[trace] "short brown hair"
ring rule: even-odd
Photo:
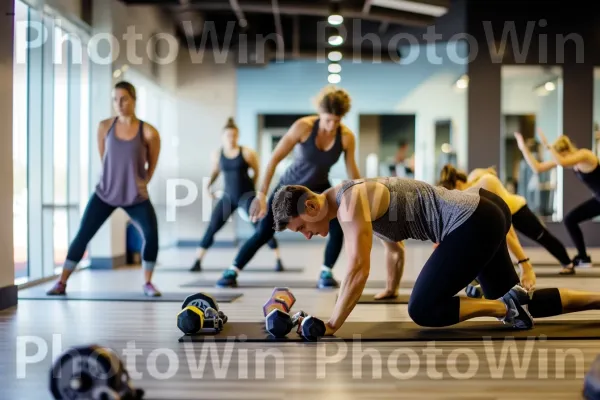
[[[272,208],[274,219],[274,231],[284,231],[291,219],[304,213],[305,209],[305,200],[312,196],[311,191],[306,187],[298,185],[290,185],[284,186],[277,190],[273,198]]]
[[[438,185],[446,188],[447,189],[452,190],[456,188],[457,181],[467,182],[467,176],[465,173],[458,171],[455,167],[450,164],[446,164],[442,169],[440,175],[440,179]]]
[[[120,81],[115,85],[114,89],[122,89],[128,92],[131,97],[135,100],[137,99],[136,94],[136,90],[134,86],[130,83],[125,81]]]
[[[318,97],[317,104],[318,111],[342,117],[348,113],[351,107],[351,100],[349,94],[344,90],[328,84],[320,93]]]

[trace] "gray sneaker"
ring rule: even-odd
[[[532,317],[529,313],[527,307],[530,299],[528,293],[521,286],[516,285],[500,299],[507,305],[507,314],[501,321],[514,327],[514,328],[526,330],[534,327],[534,322]]]

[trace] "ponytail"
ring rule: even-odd
[[[450,190],[456,189],[457,181],[467,182],[467,176],[463,173],[459,171],[453,166],[450,164],[445,164],[440,173],[440,179],[438,185]]]

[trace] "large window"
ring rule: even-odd
[[[68,246],[79,225],[84,204],[89,197],[90,93],[90,67],[85,48],[88,34],[68,21],[52,13],[51,9],[34,9],[17,0],[15,16],[15,63],[13,153],[14,177],[14,237],[15,277],[18,284],[24,279],[39,279],[58,273],[66,257]],[[27,46],[27,42],[35,41],[43,23],[46,40],[38,46]]]

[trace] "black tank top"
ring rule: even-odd
[[[574,171],[576,175],[593,193],[596,199],[600,200],[600,161],[594,170],[588,173],[584,173],[578,170]]]
[[[232,199],[238,199],[246,193],[254,190],[253,182],[248,173],[249,165],[243,157],[243,149],[240,145],[238,157],[230,158],[226,157],[223,150],[221,151],[220,162],[220,168],[224,176],[225,187],[224,190]]]
[[[337,130],[334,144],[329,150],[325,151],[319,149],[316,145],[316,139],[318,132],[319,118],[314,123],[310,137],[303,143],[296,144],[294,148],[293,163],[286,170],[281,178],[281,184],[288,185],[302,185],[307,187],[312,190],[316,190],[326,188],[330,186],[329,179],[329,172],[331,168],[338,160],[343,151],[342,140],[341,125]]]

